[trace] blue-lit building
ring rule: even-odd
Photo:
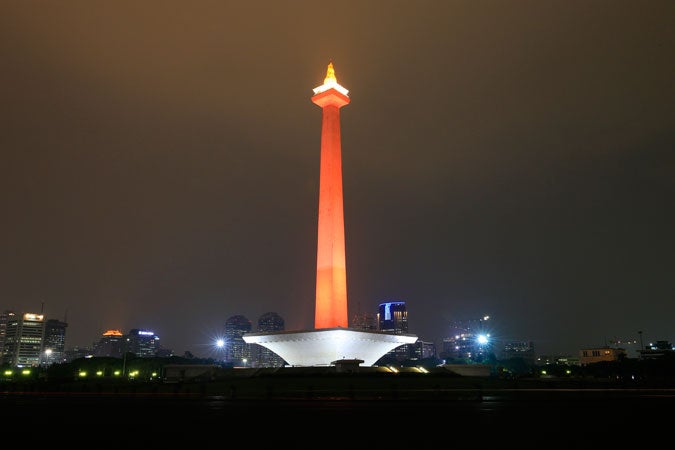
[[[377,318],[378,331],[394,334],[408,334],[408,320],[406,304],[404,301],[388,301],[379,304]],[[386,353],[378,362],[378,364],[382,363],[399,362],[409,359],[413,348],[410,344],[403,344]]]
[[[391,301],[380,303],[378,310],[378,315],[377,319],[378,323],[378,330],[381,331],[397,334],[403,334],[408,333],[408,322],[406,304],[404,301]]]
[[[137,329],[133,329],[126,335],[126,343],[125,347],[127,352],[131,352],[138,357],[156,357],[160,347],[160,339],[153,331]]]

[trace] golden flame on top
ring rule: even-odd
[[[314,89],[314,93],[317,94],[326,91],[330,89],[335,89],[341,93],[346,96],[349,91],[342,86],[337,82],[333,65],[331,60],[328,65],[325,79],[323,85],[320,86]]]
[[[332,80],[332,82],[337,83],[337,81],[334,70],[332,62],[329,62],[327,69],[327,73],[325,78],[324,80],[324,84],[329,84]]]

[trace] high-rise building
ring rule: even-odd
[[[45,365],[50,365],[56,363],[61,363],[65,362],[65,348],[67,323],[56,319],[48,319],[45,324],[44,334],[41,357],[41,363]]]
[[[408,334],[408,319],[406,305],[405,301],[387,301],[379,304],[377,317],[378,331],[394,334]],[[396,361],[400,362],[411,358],[411,354],[413,354],[415,349],[408,344],[403,344],[391,350],[384,355],[382,361]]]
[[[397,334],[403,334],[408,332],[408,321],[406,305],[405,301],[390,301],[386,302],[380,303],[378,310],[378,329],[385,332]]]
[[[3,347],[3,363],[11,366],[20,367],[38,366],[40,363],[40,358],[44,333],[45,324],[44,315],[32,313],[25,313],[19,316],[15,314],[9,315],[6,325],[5,336],[5,341]]]
[[[257,344],[250,344],[251,356],[256,367],[282,367],[287,364],[281,357],[269,349]],[[257,332],[271,332],[284,331],[285,327],[285,321],[277,312],[268,312],[261,315],[258,321]]]
[[[437,353],[435,343],[419,340],[417,342],[410,344],[405,344],[404,347],[406,347],[408,352],[408,359],[420,360],[432,358],[436,358]]]
[[[378,330],[377,318],[375,314],[369,313],[358,313],[353,316],[351,328],[359,330],[370,331],[374,331]]]
[[[16,313],[10,310],[5,310],[0,313],[0,365],[3,364],[4,345],[8,321],[12,320]]]
[[[252,328],[251,321],[242,315],[233,315],[226,320],[224,328],[224,351],[225,361],[236,366],[245,366],[249,365],[251,357],[250,349],[250,345],[245,342],[243,338],[244,334],[251,332]]]
[[[126,338],[120,330],[112,329],[104,332],[99,340],[93,345],[93,355],[97,357],[111,357],[122,358],[125,350]]]
[[[268,312],[263,314],[259,317],[258,324],[258,331],[283,331],[285,328],[285,321],[278,313],[274,312]]]
[[[155,357],[157,354],[160,347],[160,339],[153,331],[137,329],[133,329],[126,335],[125,352],[130,352],[141,358],[146,357]]]

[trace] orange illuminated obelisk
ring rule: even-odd
[[[315,89],[311,101],[322,108],[322,123],[318,228],[317,267],[315,317],[315,328],[310,330],[246,333],[242,337],[247,344],[257,344],[270,350],[278,355],[290,366],[319,366],[336,365],[344,362],[373,365],[386,353],[401,345],[417,342],[417,336],[409,334],[393,334],[388,332],[353,329],[348,328],[348,318],[342,176],[340,126],[339,109],[350,102],[347,90],[337,83],[332,63],[329,63],[327,73],[323,84]]]
[[[315,328],[348,327],[348,318],[343,201],[341,154],[340,108],[350,103],[346,89],[337,83],[332,62],[328,66],[324,84],[314,89],[314,95],[310,100],[322,108],[322,121],[318,226],[317,267],[315,316]]]

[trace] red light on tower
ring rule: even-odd
[[[318,219],[317,269],[315,315],[315,328],[348,327],[346,272],[342,178],[340,120],[339,109],[350,102],[346,89],[337,83],[332,62],[328,66],[324,84],[314,89],[314,95],[310,100],[322,108],[320,180]]]

